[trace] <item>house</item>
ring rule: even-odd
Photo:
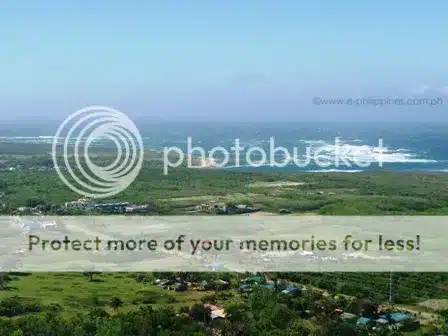
[[[297,287],[293,286],[289,286],[285,288],[282,292],[282,293],[287,294],[293,294],[297,295],[300,294],[300,290]]]
[[[208,282],[204,280],[202,281],[201,281],[200,285],[200,289],[204,291],[210,290],[214,289],[214,288],[213,284],[208,283]]]
[[[403,327],[410,330],[417,328],[419,325],[419,321],[413,318],[408,314],[404,313],[400,313],[395,313],[385,314],[379,315],[380,319],[388,321],[389,324],[392,324],[400,328]]]
[[[247,210],[250,212],[257,212],[261,210],[261,208],[259,207],[247,207]]]
[[[188,289],[188,285],[185,283],[177,283],[175,289],[173,289],[177,292],[179,292],[186,291]]]
[[[144,205],[136,205],[126,206],[125,208],[125,212],[128,213],[146,213],[151,211],[152,209],[152,207],[148,204]]]
[[[251,276],[242,281],[248,284],[265,284],[265,278],[262,276]]]
[[[251,291],[251,289],[249,285],[247,284],[242,284],[239,289],[241,289],[239,290],[243,292],[247,292]]]
[[[212,304],[204,304],[203,306],[207,309],[211,311],[211,312],[221,309],[220,307]]]
[[[211,317],[213,320],[216,319],[225,319],[227,315],[226,314],[224,310],[225,309],[218,309],[211,311]]]
[[[157,285],[163,288],[167,288],[166,287],[173,284],[175,282],[172,280],[164,279],[159,281],[158,280]]]
[[[129,204],[128,202],[121,202],[119,203],[113,203],[95,204],[93,205],[93,209],[97,211],[106,212],[124,212],[127,206],[128,208]]]
[[[65,202],[65,207],[69,209],[88,210],[94,209],[93,208],[93,204],[87,199],[79,199],[74,201],[73,201],[66,203]]]
[[[357,326],[359,317],[356,315],[351,313],[343,312],[340,316],[345,326],[352,328]]]
[[[378,327],[387,327],[389,323],[390,322],[386,319],[382,318],[378,319],[374,322],[376,323]]]
[[[261,210],[261,208],[259,207],[249,206],[245,204],[238,204],[240,205],[236,205],[236,207],[232,210],[235,212],[240,214],[243,213],[251,213],[256,212]]]
[[[341,319],[345,321],[345,320],[349,320],[357,317],[356,315],[351,313],[343,312],[341,315]]]
[[[215,287],[216,289],[225,290],[230,288],[230,283],[226,281],[220,279],[215,281]]]
[[[392,321],[394,323],[402,323],[410,320],[411,318],[408,314],[402,313],[393,313],[389,314],[385,314],[379,316],[381,317],[379,318]]]
[[[375,322],[371,319],[365,317],[361,317],[358,319],[356,324],[359,326],[372,326],[374,323]]]

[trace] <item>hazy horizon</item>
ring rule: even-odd
[[[447,104],[448,100],[448,50],[446,41],[448,2],[434,0],[430,6],[420,3],[378,1],[362,3],[351,0],[335,2],[324,0],[307,3],[284,1],[280,3],[257,1],[214,3],[200,1],[181,3],[173,1],[154,3],[138,0],[131,3],[81,0],[72,2],[5,0],[0,11],[0,36],[2,43],[0,55],[0,123],[61,121],[72,113],[86,106],[99,105],[112,107],[125,113],[135,120],[177,121],[288,122],[420,122],[425,121],[448,122]],[[312,105],[314,96],[324,99],[353,99],[373,97],[440,99],[443,103],[433,106],[381,106]]]

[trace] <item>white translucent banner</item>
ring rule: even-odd
[[[130,216],[28,217],[0,217],[0,267],[5,271],[137,271],[168,271],[172,272],[187,271],[329,272],[448,272],[447,254],[448,232],[448,217],[438,216],[341,217],[337,216],[244,216],[191,216],[143,217]]]

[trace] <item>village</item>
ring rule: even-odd
[[[154,284],[165,290],[178,292],[191,291],[201,291],[205,292],[214,291],[214,293],[225,293],[231,290],[244,294],[248,294],[257,290],[265,290],[278,292],[282,295],[288,295],[292,297],[298,297],[310,291],[317,297],[333,299],[343,298],[349,301],[356,301],[356,298],[350,296],[339,294],[331,294],[323,290],[307,286],[292,283],[279,280],[275,281],[271,280],[265,275],[261,273],[255,273],[242,280],[240,284],[233,288],[231,282],[220,279],[212,281],[203,280],[198,282],[190,282],[181,277],[163,278],[155,279]],[[344,311],[341,307],[335,308],[334,313],[340,316],[346,326],[353,327],[365,327],[373,329],[415,330],[419,328],[420,323],[418,314],[406,312],[389,306],[375,306],[367,300],[360,303],[359,310],[355,313],[351,308],[352,312]],[[215,300],[211,299],[212,302],[204,302],[203,306],[210,311],[210,317],[212,320],[219,319],[226,319],[228,316],[224,309]],[[312,318],[312,312],[308,310],[303,312],[303,318]]]
[[[130,215],[132,214],[149,215],[157,211],[154,204],[133,204],[129,202],[96,203],[89,199],[85,198],[80,199],[60,204],[43,205],[44,201],[36,201],[37,205],[23,206],[19,207],[13,211],[13,215],[34,215],[38,216],[47,213],[59,215],[75,214],[121,214]],[[262,211],[262,206],[256,206],[249,204],[236,204],[229,202],[220,202],[211,200],[205,203],[194,204],[186,206],[177,206],[173,205],[173,210],[180,214],[193,215],[236,215],[257,213]],[[288,209],[279,209],[278,214],[289,214],[292,212]]]

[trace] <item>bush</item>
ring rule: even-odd
[[[184,314],[182,313],[188,314],[190,311],[190,307],[186,306],[181,306],[183,307],[180,307],[178,312],[180,313],[178,314]]]
[[[63,307],[60,305],[56,303],[51,303],[53,304],[48,305],[47,309],[52,312],[59,312],[63,310]]]
[[[139,273],[135,275],[135,278],[136,282],[141,283],[150,283],[154,280],[152,275],[144,273]]]
[[[41,305],[26,298],[19,297],[15,295],[14,297],[6,298],[0,302],[0,316],[12,317],[28,313],[42,312],[42,307]]]
[[[161,296],[158,293],[149,291],[139,291],[138,293],[137,291],[137,296],[136,298],[132,300],[132,304],[153,304],[157,302],[157,299]]]
[[[216,303],[218,300],[217,295],[213,294],[209,295],[205,295],[202,297],[201,298],[201,302],[206,303]]]

